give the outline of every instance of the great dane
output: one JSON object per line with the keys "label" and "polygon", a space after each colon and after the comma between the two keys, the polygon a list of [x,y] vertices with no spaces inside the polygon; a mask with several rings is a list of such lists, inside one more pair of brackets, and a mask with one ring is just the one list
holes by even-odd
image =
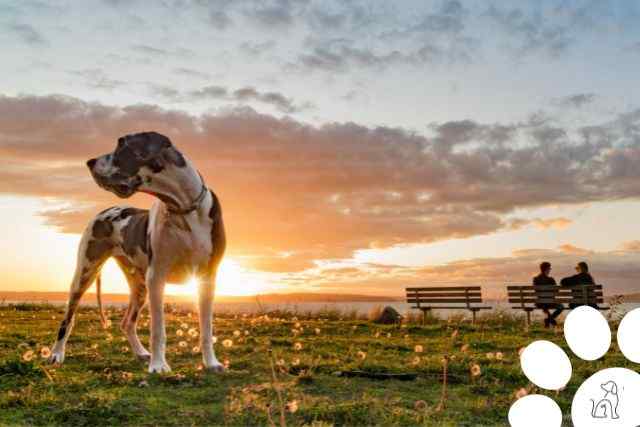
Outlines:
{"label": "great dane", "polygon": [[[166,282],[182,283],[193,277],[197,278],[199,286],[199,305],[200,341],[204,368],[214,371],[223,371],[223,366],[215,356],[212,340],[212,307],[217,269],[225,251],[226,241],[220,203],[214,192],[207,188],[202,178],[190,161],[177,150],[166,136],[153,132],[145,132],[120,137],[115,151],[87,161],[87,165],[97,185],[125,199],[139,191],[157,197],[149,211],[125,206],[111,207],[98,214],[88,225],[81,239],[75,273],[71,286],[65,316],[61,323],[49,362],[63,363],[65,355],[65,347],[74,323],[74,315],[82,296],[95,279],[99,283],[100,270],[106,260],[112,256],[124,272],[130,289],[130,302],[121,326],[136,357],[149,361],[149,373],[162,373],[171,371],[165,357],[166,336],[164,316],[163,297]],[[150,336],[151,354],[147,351],[138,338],[136,328],[139,313],[146,301],[147,291],[149,295],[151,321]]]}

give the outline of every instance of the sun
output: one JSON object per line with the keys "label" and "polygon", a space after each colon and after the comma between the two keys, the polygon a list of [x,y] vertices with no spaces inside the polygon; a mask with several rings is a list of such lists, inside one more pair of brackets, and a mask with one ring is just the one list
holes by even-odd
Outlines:
{"label": "sun", "polygon": [[[260,274],[245,269],[236,261],[231,258],[224,258],[218,269],[215,292],[216,295],[233,296],[248,296],[263,293],[270,290],[273,286]],[[167,284],[167,293],[175,295],[183,295],[198,296],[198,280],[194,277],[184,284],[180,285]]]}

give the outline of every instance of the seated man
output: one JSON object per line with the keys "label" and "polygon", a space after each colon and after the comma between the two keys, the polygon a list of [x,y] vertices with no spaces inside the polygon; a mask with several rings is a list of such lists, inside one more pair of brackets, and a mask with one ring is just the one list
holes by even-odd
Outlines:
{"label": "seated man", "polygon": [[[536,305],[537,308],[542,308],[547,317],[545,318],[544,323],[545,327],[548,327],[557,325],[556,318],[560,315],[564,308],[562,304],[556,303],[541,303]],[[533,286],[556,286],[556,282],[554,278],[550,276],[551,266],[550,262],[544,262],[540,264],[540,274],[533,278]],[[547,295],[552,296],[547,292],[540,292],[540,296]],[[550,309],[555,309],[554,313],[550,313]]]}
{"label": "seated man", "polygon": [[[595,281],[589,272],[589,268],[586,262],[579,262],[575,267],[577,274],[561,279],[561,286],[571,286],[575,287],[585,285],[595,285]],[[574,299],[579,299],[584,297],[583,291],[582,293],[580,289],[573,289],[572,294]],[[586,304],[576,303],[571,303],[569,308],[575,308]],[[597,308],[597,304],[587,304],[592,307]],[[589,293],[588,298],[592,297],[591,293]]]}

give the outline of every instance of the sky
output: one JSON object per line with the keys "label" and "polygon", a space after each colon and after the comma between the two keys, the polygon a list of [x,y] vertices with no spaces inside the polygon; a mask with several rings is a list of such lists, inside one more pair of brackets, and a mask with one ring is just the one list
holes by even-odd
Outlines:
{"label": "sky", "polygon": [[[71,281],[80,234],[93,215],[114,204],[150,207],[150,195],[135,195],[126,202],[96,187],[84,166],[85,160],[114,150],[118,136],[151,129],[165,134],[198,168],[222,203],[229,244],[218,285],[220,294],[241,295],[275,292],[317,292],[400,295],[407,285],[482,284],[490,294],[501,294],[506,283],[529,283],[541,261],[551,261],[557,278],[573,273],[573,266],[584,259],[607,293],[640,292],[640,89],[636,82],[640,65],[640,4],[629,1],[287,1],[125,1],[48,2],[0,0],[0,44],[3,54],[0,87],[0,269],[4,274],[0,291],[65,291]],[[126,292],[126,284],[112,261],[105,266],[105,292]],[[169,287],[174,294],[194,292],[189,284]]]}

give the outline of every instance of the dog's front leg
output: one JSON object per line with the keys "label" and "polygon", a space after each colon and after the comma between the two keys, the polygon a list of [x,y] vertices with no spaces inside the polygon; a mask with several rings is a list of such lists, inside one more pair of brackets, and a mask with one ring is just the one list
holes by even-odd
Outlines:
{"label": "dog's front leg", "polygon": [[151,316],[150,334],[151,344],[151,358],[149,366],[149,373],[161,373],[170,372],[171,370],[165,359],[166,343],[166,336],[163,299],[165,284],[165,273],[161,268],[153,267],[148,270],[146,277],[147,288],[149,293],[150,312]]}
{"label": "dog's front leg", "polygon": [[213,296],[215,285],[216,271],[215,267],[211,274],[200,279],[199,288],[199,320],[200,326],[201,348],[204,366],[207,371],[220,372],[224,371],[224,367],[217,359],[214,352],[212,338],[213,332],[212,328],[213,312]]}

